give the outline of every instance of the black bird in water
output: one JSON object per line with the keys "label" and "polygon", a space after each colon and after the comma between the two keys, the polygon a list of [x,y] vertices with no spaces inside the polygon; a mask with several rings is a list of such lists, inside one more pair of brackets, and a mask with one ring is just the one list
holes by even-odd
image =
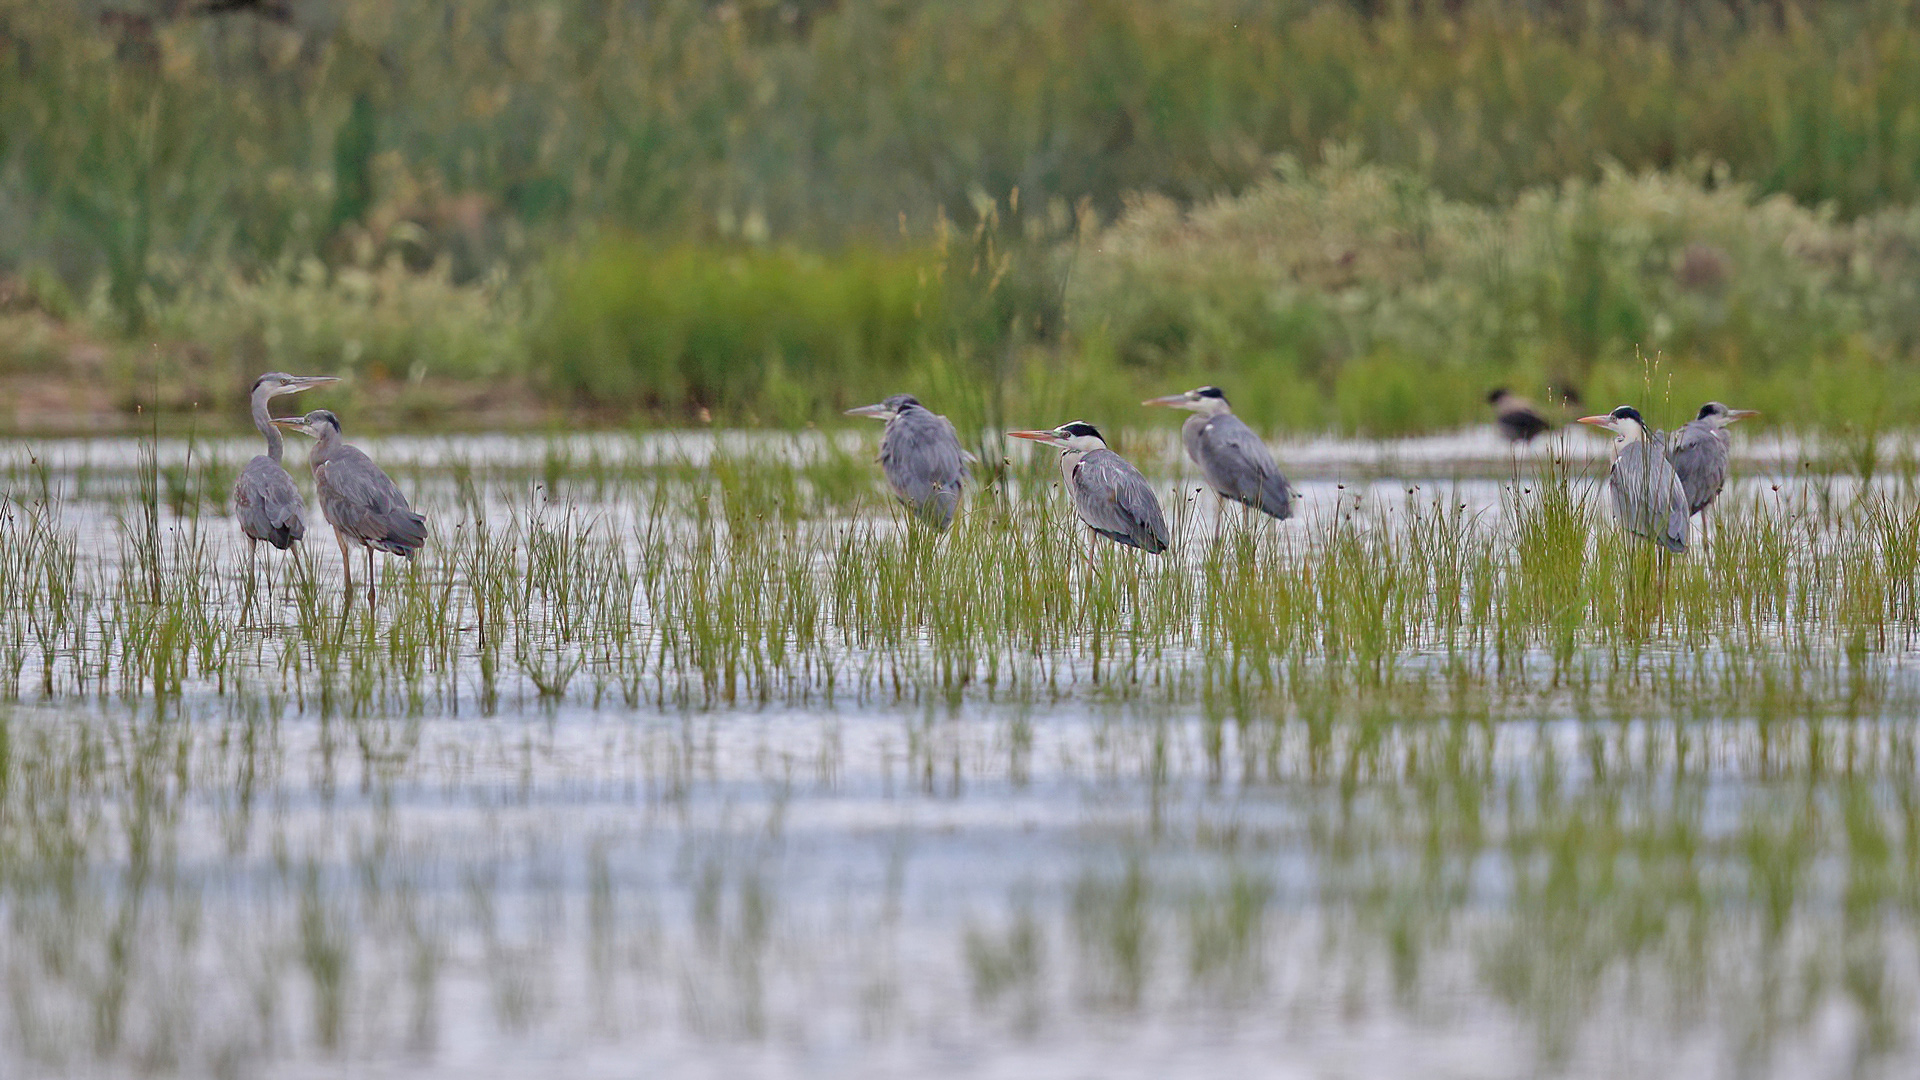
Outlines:
{"label": "black bird in water", "polygon": [[1512,443],[1525,443],[1552,429],[1553,423],[1530,402],[1502,387],[1491,390],[1486,399],[1494,410],[1496,423],[1504,437]]}

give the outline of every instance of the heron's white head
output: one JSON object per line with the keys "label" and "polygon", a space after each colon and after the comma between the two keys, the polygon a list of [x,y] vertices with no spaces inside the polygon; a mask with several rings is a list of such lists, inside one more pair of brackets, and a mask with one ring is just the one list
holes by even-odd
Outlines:
{"label": "heron's white head", "polygon": [[270,372],[260,376],[253,385],[250,395],[256,398],[270,399],[297,393],[319,386],[340,381],[337,377],[323,376],[297,376],[279,372]]}
{"label": "heron's white head", "polygon": [[1696,421],[1703,421],[1716,430],[1723,429],[1736,421],[1759,415],[1758,410],[1742,409],[1732,409],[1722,403],[1711,401],[1703,405],[1696,416]]}
{"label": "heron's white head", "polygon": [[1578,418],[1577,422],[1607,429],[1615,433],[1620,444],[1625,445],[1644,439],[1648,433],[1642,416],[1634,407],[1622,405],[1610,413]]}
{"label": "heron's white head", "polygon": [[844,415],[868,417],[885,421],[889,421],[906,409],[922,407],[916,398],[909,394],[896,394],[879,403],[845,410]]}
{"label": "heron's white head", "polygon": [[1047,430],[1024,430],[1007,432],[1010,436],[1058,447],[1066,454],[1083,454],[1106,447],[1106,443],[1098,430],[1090,424],[1076,420],[1055,429]]}
{"label": "heron's white head", "polygon": [[1146,400],[1141,403],[1147,406],[1163,406],[1184,409],[1205,415],[1214,415],[1230,412],[1231,408],[1223,392],[1217,387],[1208,385],[1183,393]]}
{"label": "heron's white head", "polygon": [[341,431],[340,423],[336,415],[327,410],[315,410],[302,417],[279,417],[272,420],[275,425],[319,439],[338,435]]}

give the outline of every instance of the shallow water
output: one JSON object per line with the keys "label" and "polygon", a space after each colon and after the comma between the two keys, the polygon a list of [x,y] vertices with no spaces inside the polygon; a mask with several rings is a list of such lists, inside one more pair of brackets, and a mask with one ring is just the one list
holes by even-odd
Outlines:
{"label": "shallow water", "polygon": [[[1803,1076],[1911,1073],[1920,987],[1920,809],[1910,717],[1920,689],[1904,624],[1862,650],[1761,619],[1755,632],[1658,630],[1624,660],[1617,639],[1584,640],[1566,659],[1532,638],[1511,655],[1420,628],[1384,673],[1308,643],[1280,676],[1217,664],[1203,587],[1166,616],[1147,592],[1206,575],[1216,526],[1211,496],[1176,513],[1183,549],[1145,571],[1115,559],[1077,565],[1073,530],[1059,525],[1060,589],[1142,620],[1117,648],[1077,622],[1048,640],[997,649],[921,608],[849,613],[839,545],[924,565],[867,473],[871,443],[844,438],[666,437],[369,441],[433,520],[435,549],[412,571],[383,565],[375,621],[335,620],[340,556],[316,528],[305,565],[274,554],[247,604],[244,550],[212,504],[249,443],[19,446],[5,483],[18,516],[45,494],[74,547],[77,630],[31,610],[0,621],[0,660],[18,651],[17,703],[0,705],[0,1074],[15,1075],[1072,1075]],[[1531,449],[1520,466],[1480,433],[1404,444],[1279,446],[1303,488],[1301,521],[1273,528],[1258,558],[1334,571],[1350,516],[1362,535],[1394,533],[1411,508],[1466,506],[1467,538],[1492,538],[1552,455]],[[715,565],[710,594],[796,572],[818,580],[767,587],[753,621],[715,624],[764,636],[820,609],[818,636],[713,661],[689,624],[710,609],[636,571],[649,545],[697,553],[661,571],[668,586]],[[1811,515],[1866,490],[1909,499],[1911,479],[1814,470],[1814,449],[1781,443],[1749,458],[1728,504]],[[1047,467],[1001,481],[1048,529]],[[480,565],[531,583],[486,622]],[[516,549],[494,564],[456,559],[482,520]],[[1128,448],[1171,489],[1176,449],[1144,434]],[[1589,500],[1605,439],[1578,441],[1575,492]],[[537,553],[588,530],[571,579]],[[744,456],[814,471],[724,480]],[[451,618],[432,646],[403,643],[435,605]],[[152,475],[154,559],[142,555],[144,453]],[[37,635],[63,646],[45,675]],[[135,642],[176,631],[177,651]],[[210,611],[206,624],[148,616]],[[959,534],[933,554],[975,551]],[[630,645],[595,637],[630,625]]]}

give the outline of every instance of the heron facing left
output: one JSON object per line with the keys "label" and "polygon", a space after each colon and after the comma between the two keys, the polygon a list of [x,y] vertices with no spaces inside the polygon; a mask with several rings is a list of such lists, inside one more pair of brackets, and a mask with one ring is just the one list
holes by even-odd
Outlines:
{"label": "heron facing left", "polygon": [[1610,430],[1616,435],[1613,461],[1609,475],[1609,484],[1620,526],[1672,553],[1686,551],[1691,513],[1686,491],[1660,440],[1648,430],[1639,411],[1623,404],[1610,413],[1579,418],[1577,422]]}
{"label": "heron facing left", "polygon": [[348,599],[352,596],[350,545],[358,545],[367,551],[368,603],[374,603],[373,553],[377,550],[409,559],[423,547],[426,536],[425,518],[413,511],[395,483],[365,453],[343,441],[339,419],[329,410],[316,410],[303,417],[276,418],[273,423],[316,439],[309,458],[323,515],[333,528],[341,551]]}
{"label": "heron facing left", "polygon": [[1157,554],[1167,551],[1171,538],[1157,496],[1144,476],[1130,463],[1109,449],[1095,426],[1078,420],[1055,429],[1011,431],[1010,436],[1058,447],[1064,480],[1076,514],[1094,533],[1117,543]]}
{"label": "heron facing left", "polygon": [[943,530],[951,525],[967,473],[966,456],[953,427],[945,416],[928,411],[912,394],[896,394],[879,403],[846,410],[845,415],[868,417],[886,421],[878,456],[890,489],[915,517],[936,529]]}
{"label": "heron facing left", "polygon": [[1203,386],[1187,392],[1143,401],[1142,405],[1180,408],[1194,413],[1181,426],[1184,449],[1221,500],[1233,500],[1283,521],[1292,515],[1292,490],[1263,440],[1233,413],[1224,393],[1216,386]]}
{"label": "heron facing left", "polygon": [[232,491],[233,509],[252,552],[262,540],[283,551],[304,537],[304,500],[282,463],[284,441],[269,412],[270,400],[338,381],[328,376],[298,376],[272,371],[258,377],[251,390],[251,408],[253,423],[267,441],[267,454],[254,456],[243,469]]}

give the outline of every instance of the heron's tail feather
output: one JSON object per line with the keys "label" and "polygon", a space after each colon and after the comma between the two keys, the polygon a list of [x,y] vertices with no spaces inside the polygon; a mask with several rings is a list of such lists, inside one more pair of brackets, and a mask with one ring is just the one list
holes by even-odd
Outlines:
{"label": "heron's tail feather", "polygon": [[1252,507],[1280,520],[1286,520],[1293,514],[1292,495],[1288,482],[1277,472],[1266,478],[1257,500],[1248,502]]}
{"label": "heron's tail feather", "polygon": [[1672,511],[1668,520],[1666,534],[1662,539],[1662,546],[1675,553],[1683,553],[1687,547],[1689,520],[1690,515],[1685,508],[1679,508]]}

